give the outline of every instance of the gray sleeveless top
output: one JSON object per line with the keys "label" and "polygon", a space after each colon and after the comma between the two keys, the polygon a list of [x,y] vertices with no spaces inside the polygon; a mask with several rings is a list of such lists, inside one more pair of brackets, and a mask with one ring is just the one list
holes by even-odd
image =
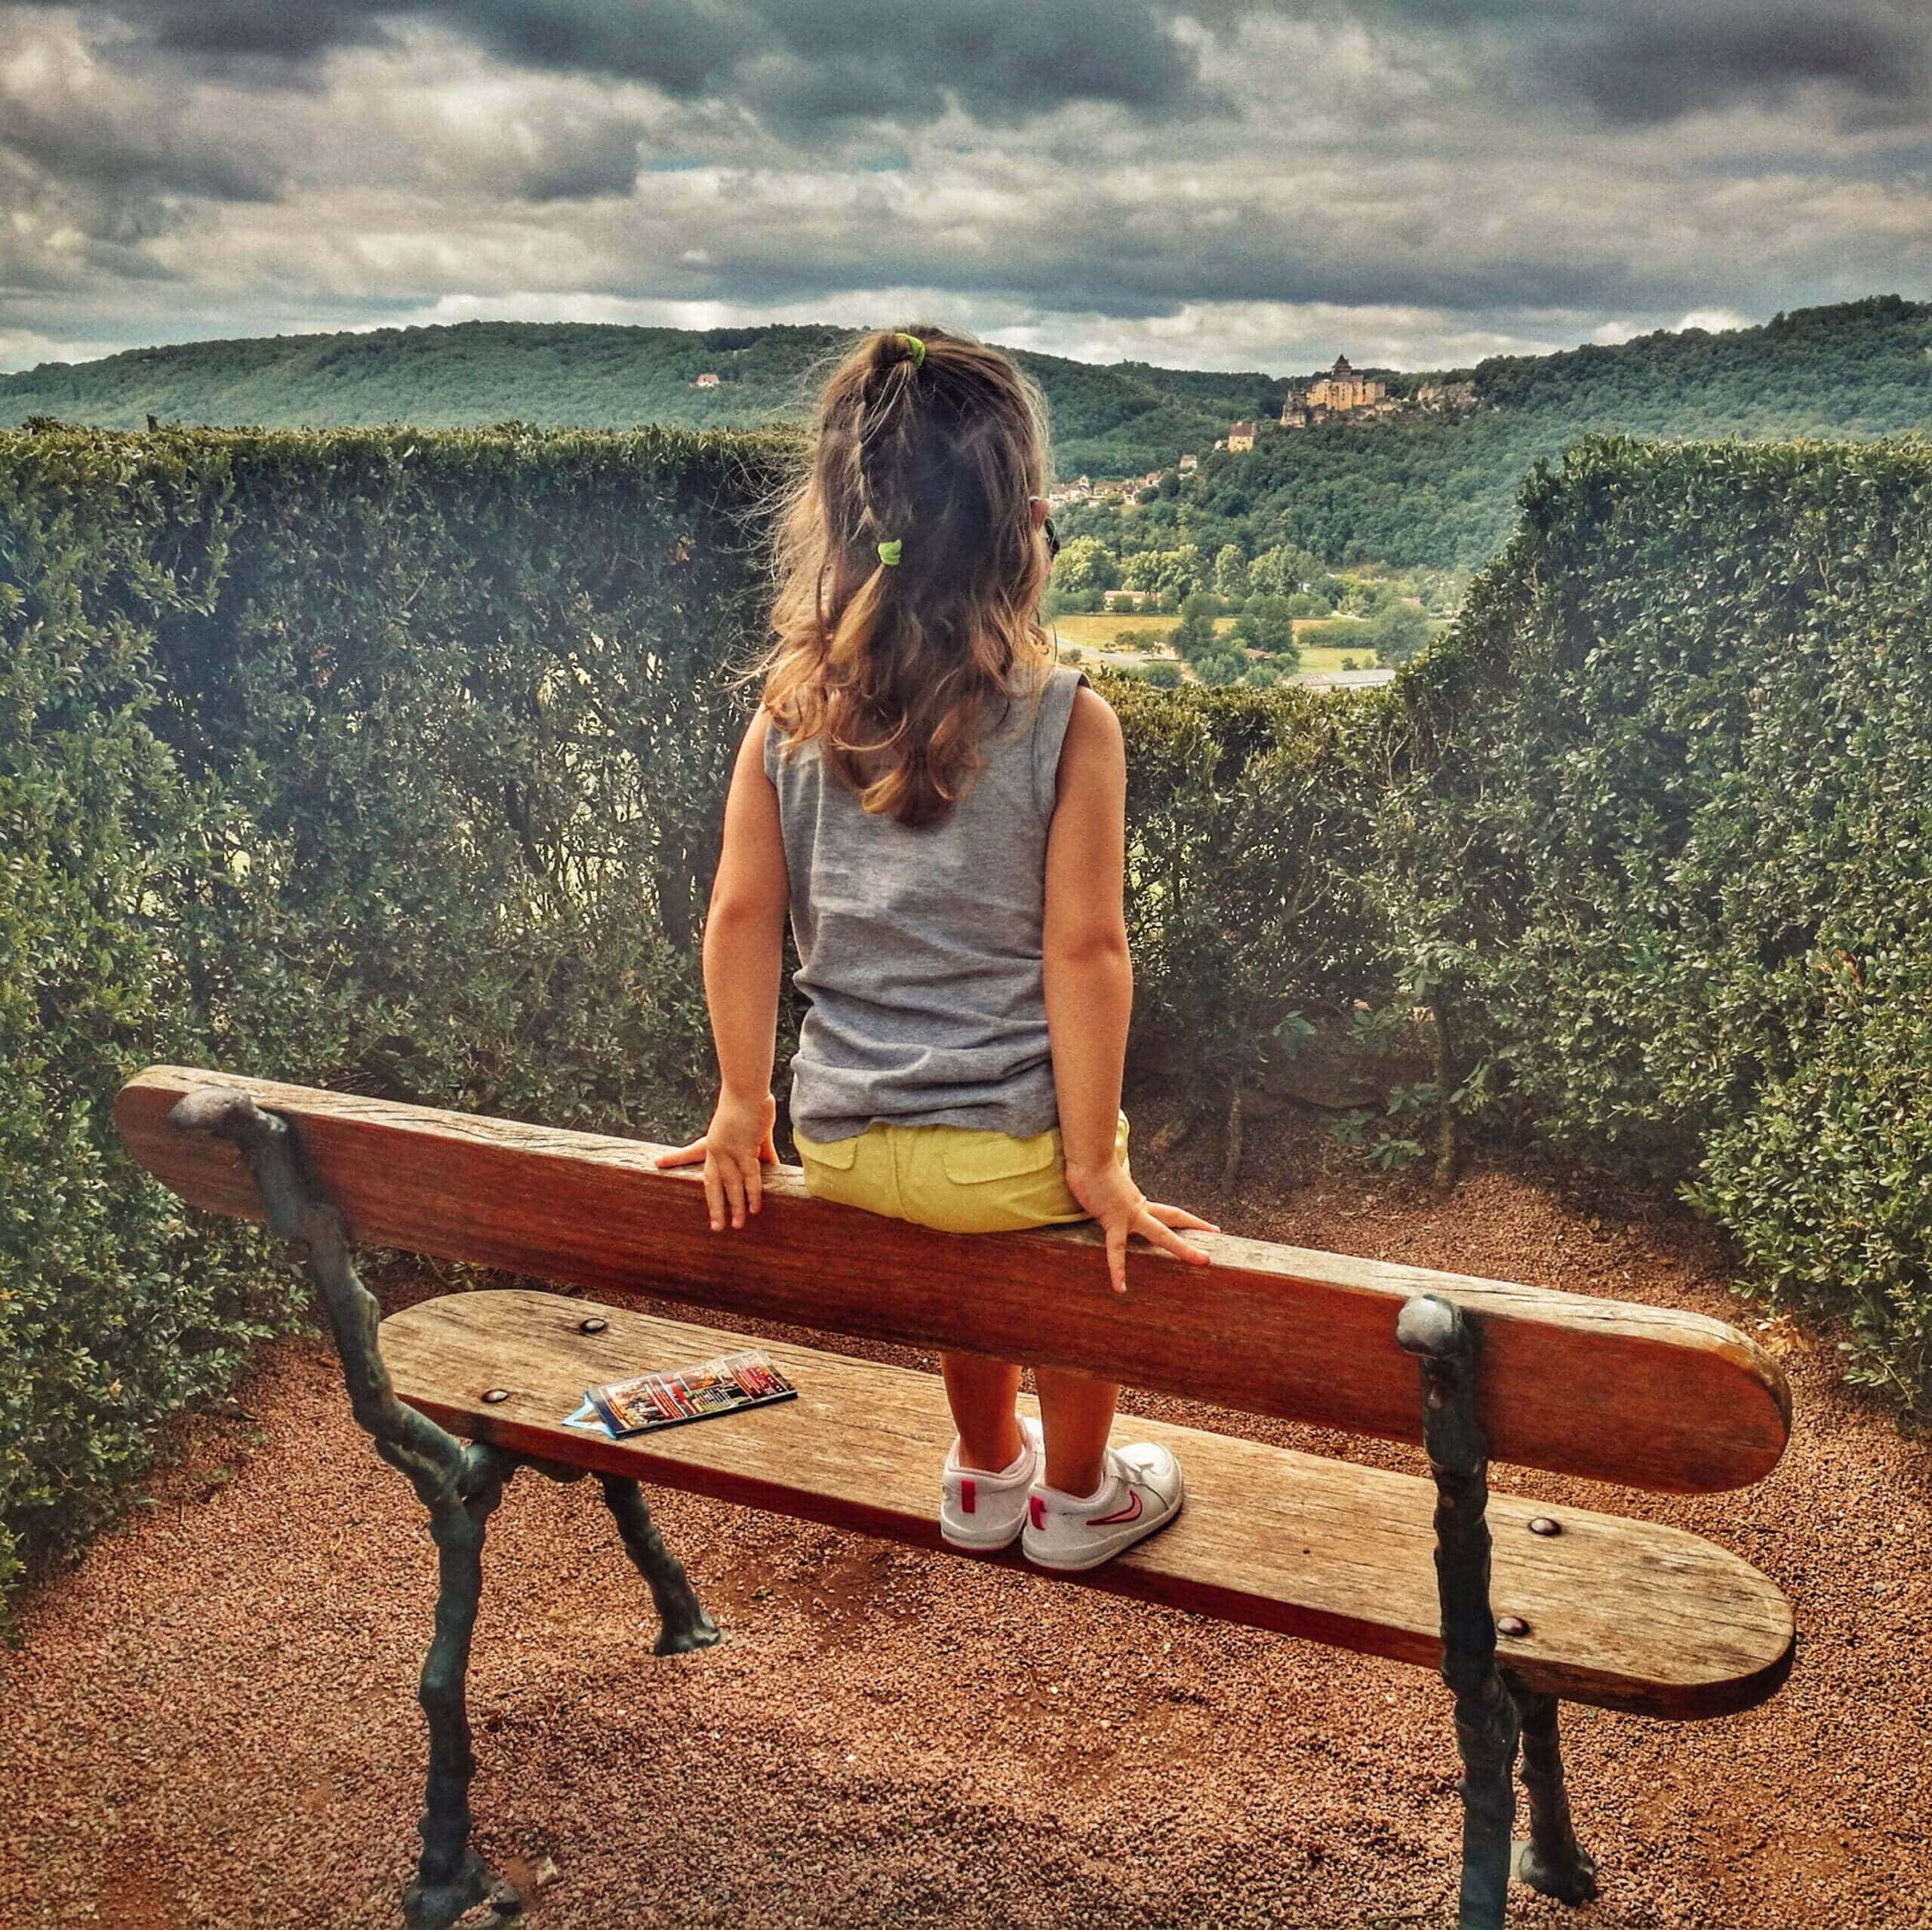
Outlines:
{"label": "gray sleeveless top", "polygon": [[775,728],[768,732],[764,766],[777,791],[789,875],[791,921],[801,964],[794,982],[810,1002],[792,1066],[791,1118],[811,1139],[829,1142],[855,1136],[874,1123],[952,1125],[1031,1137],[1055,1125],[1058,1117],[1041,980],[1044,856],[1061,747],[1083,672],[1058,667],[1036,692],[1016,698],[981,740],[983,766],[970,794],[939,824],[915,828],[865,811],[854,794],[824,766],[815,742],[783,754]]}

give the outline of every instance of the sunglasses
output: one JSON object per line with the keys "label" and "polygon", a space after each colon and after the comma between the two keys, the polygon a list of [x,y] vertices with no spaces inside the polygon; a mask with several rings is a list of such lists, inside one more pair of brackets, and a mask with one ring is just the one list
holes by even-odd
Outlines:
{"label": "sunglasses", "polygon": [[[1041,533],[1046,544],[1050,564],[1059,554],[1062,545],[1053,520],[1050,514],[1044,518],[1040,526]],[[1038,496],[1031,498],[1029,501],[1038,502],[1044,499]]]}

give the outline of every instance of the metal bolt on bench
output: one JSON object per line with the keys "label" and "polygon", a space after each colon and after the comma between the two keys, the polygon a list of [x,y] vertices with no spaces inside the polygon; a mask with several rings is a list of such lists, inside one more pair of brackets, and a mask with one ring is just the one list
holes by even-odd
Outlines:
{"label": "metal bolt on bench", "polygon": [[[404,1897],[408,1930],[443,1930],[485,1901],[498,1922],[519,1914],[523,1900],[471,1850],[469,1790],[475,1769],[466,1703],[466,1676],[481,1590],[481,1557],[487,1520],[517,1467],[527,1465],[555,1480],[577,1480],[586,1471],[518,1455],[488,1444],[463,1443],[395,1396],[377,1345],[380,1307],[356,1276],[341,1215],[306,1185],[289,1124],[240,1091],[208,1086],[188,1094],[171,1110],[169,1123],[181,1131],[211,1134],[235,1143],[248,1163],[272,1231],[298,1249],[328,1317],[355,1421],[371,1437],[377,1455],[406,1476],[429,1515],[429,1531],[438,1552],[439,1584],[432,1643],[420,1676],[418,1698],[429,1724],[429,1759],[418,1873]],[[654,1652],[671,1656],[715,1644],[721,1637],[656,1529],[638,1482],[605,1475],[599,1482],[627,1553],[648,1583],[661,1626]]]}

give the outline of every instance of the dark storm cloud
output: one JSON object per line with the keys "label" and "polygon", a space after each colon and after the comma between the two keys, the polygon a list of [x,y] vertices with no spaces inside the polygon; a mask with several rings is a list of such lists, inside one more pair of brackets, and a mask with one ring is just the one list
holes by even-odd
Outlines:
{"label": "dark storm cloud", "polygon": [[638,171],[639,128],[623,119],[613,119],[601,124],[555,131],[537,154],[525,163],[512,187],[521,198],[537,203],[583,199],[629,192]]}
{"label": "dark storm cloud", "polygon": [[856,286],[913,287],[966,297],[1009,296],[1048,313],[1097,312],[1134,321],[1174,317],[1210,289],[1217,303],[1327,303],[1344,307],[1401,305],[1460,313],[1591,309],[1609,303],[1650,309],[1686,306],[1709,286],[1694,266],[1662,272],[1631,265],[1495,252],[1466,257],[1441,247],[1351,249],[1303,217],[1254,225],[1222,242],[1200,246],[1132,223],[1103,201],[1084,210],[1060,204],[1037,224],[1004,230],[974,247],[894,219],[883,239],[855,229],[834,235],[821,229],[805,250],[777,234],[719,244],[716,259],[691,275],[690,293],[721,300],[813,301]]}
{"label": "dark storm cloud", "polygon": [[103,206],[112,204],[132,220],[131,209],[155,196],[178,194],[226,202],[265,201],[273,198],[277,189],[276,172],[259,158],[212,149],[205,143],[171,137],[168,130],[76,112],[70,101],[48,112],[17,98],[8,100],[0,120],[0,149],[8,150],[66,186],[97,190]]}
{"label": "dark storm cloud", "polygon": [[1557,0],[1528,13],[1516,0],[1362,0],[1350,10],[1367,19],[1394,20],[1414,27],[1474,34],[1482,53],[1477,65],[1500,74],[1532,97],[1586,104],[1611,124],[1638,127],[1672,120],[1690,112],[1751,103],[1779,104],[1798,88],[1822,84],[1881,118],[1905,112],[1932,92],[1932,9],[1921,0],[1847,0],[1841,5],[1766,4],[1759,0]]}
{"label": "dark storm cloud", "polygon": [[1743,100],[1775,101],[1798,86],[1826,82],[1879,110],[1903,109],[1922,96],[1926,78],[1926,27],[1910,32],[1899,23],[1787,8],[1724,19],[1680,8],[1666,17],[1596,22],[1571,41],[1541,49],[1536,64],[1543,78],[1586,101],[1611,121],[1639,125]]}
{"label": "dark storm cloud", "polygon": [[1108,102],[1151,118],[1214,106],[1199,85],[1198,54],[1175,31],[1176,5],[1152,0],[1058,0],[1044,7],[1018,0],[308,0],[303,5],[264,5],[262,0],[116,0],[110,9],[162,51],[208,62],[279,63],[289,79],[306,83],[318,57],[338,48],[383,44],[404,20],[438,21],[518,66],[647,82],[679,99],[734,98],[793,130],[848,117],[930,121],[955,102],[983,121],[1005,124],[1075,101]]}

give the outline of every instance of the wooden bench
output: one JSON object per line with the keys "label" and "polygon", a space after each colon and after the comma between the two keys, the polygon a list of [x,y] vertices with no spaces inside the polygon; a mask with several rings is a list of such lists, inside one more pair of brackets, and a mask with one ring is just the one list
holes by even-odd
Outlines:
{"label": "wooden bench", "polygon": [[952,1429],[936,1377],[761,1341],[800,1388],[800,1399],[727,1421],[619,1441],[561,1425],[588,1384],[743,1345],[743,1335],[531,1290],[454,1293],[380,1318],[350,1266],[348,1236],[361,1243],[882,1341],[1081,1369],[1169,1394],[1425,1446],[1432,1480],[1138,1420],[1185,1461],[1191,1498],[1177,1524],[1097,1571],[1049,1580],[1113,1592],[1439,1670],[1454,1693],[1465,1809],[1460,1924],[1490,1930],[1504,1919],[1519,1745],[1531,1818],[1515,1873],[1542,1892],[1576,1903],[1595,1894],[1593,1868],[1572,1830],[1558,1742],[1559,1699],[1680,1720],[1743,1710],[1774,1692],[1791,1665],[1794,1621],[1780,1590],[1738,1557],[1679,1529],[1487,1494],[1487,1458],[1671,1492],[1729,1490],[1765,1476],[1789,1437],[1789,1397],[1777,1364],[1737,1330],[1702,1317],[1217,1235],[1208,1271],[1137,1248],[1124,1299],[1112,1295],[1091,1228],[974,1237],[943,1235],[808,1198],[794,1169],[771,1175],[762,1212],[742,1233],[712,1234],[696,1171],[657,1172],[652,1145],[165,1065],[137,1075],[118,1096],[116,1123],[135,1157],[191,1203],[268,1223],[302,1248],[335,1333],[357,1418],[429,1507],[441,1587],[420,1693],[431,1735],[423,1858],[405,1903],[414,1930],[440,1930],[479,1903],[508,1916],[518,1904],[469,1848],[471,1752],[463,1695],[485,1517],[519,1465],[565,1479],[595,1474],[659,1609],[661,1655],[718,1639],[650,1521],[645,1481],[937,1549],[937,1471]]}

